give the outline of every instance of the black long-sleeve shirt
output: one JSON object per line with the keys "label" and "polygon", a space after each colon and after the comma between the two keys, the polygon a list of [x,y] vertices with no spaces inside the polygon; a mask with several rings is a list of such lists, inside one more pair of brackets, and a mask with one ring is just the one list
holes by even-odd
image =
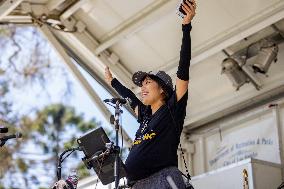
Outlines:
{"label": "black long-sleeve shirt", "polygon": [[[139,100],[133,92],[121,84],[117,79],[113,79],[111,83],[112,87],[124,98],[129,98],[131,102],[130,104],[133,111],[138,105],[138,120],[140,126],[136,133],[134,143],[125,163],[126,166],[127,176],[130,181],[136,181],[145,178],[162,169],[171,166],[177,166],[178,162],[177,157],[177,151],[180,135],[183,127],[186,110],[188,95],[187,91],[178,102],[176,96],[176,90],[166,103],[162,106],[153,114],[152,114],[150,106],[146,106]],[[183,36],[180,54],[180,59],[177,74],[178,79],[189,80],[189,70],[191,55],[191,37],[190,39],[191,24],[182,25]]]}
{"label": "black long-sleeve shirt", "polygon": [[180,53],[180,57],[179,64],[177,72],[177,77],[180,79],[185,80],[189,80],[189,69],[191,57],[191,39],[190,32],[192,28],[191,24],[186,24],[188,25],[182,25],[182,29],[183,33],[182,42]]}
{"label": "black long-sleeve shirt", "polygon": [[[189,69],[191,57],[191,39],[190,32],[192,28],[191,23],[182,26],[183,35],[182,40],[178,70],[177,71],[177,77],[180,79],[185,80],[189,80]],[[147,106],[143,105],[143,104],[136,96],[133,92],[124,86],[115,78],[114,78],[111,83],[112,87],[124,98],[129,98],[131,103],[130,104],[132,109],[134,110],[138,105],[138,122],[140,123],[143,119],[141,115],[143,115],[141,113],[146,111],[148,112],[152,110]]]}

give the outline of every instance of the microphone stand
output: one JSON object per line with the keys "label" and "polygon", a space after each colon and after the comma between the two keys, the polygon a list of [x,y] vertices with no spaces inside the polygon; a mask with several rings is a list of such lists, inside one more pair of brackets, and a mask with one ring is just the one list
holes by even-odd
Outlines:
{"label": "microphone stand", "polygon": [[115,143],[114,150],[115,156],[114,171],[115,185],[115,189],[118,189],[119,187],[119,176],[120,164],[119,157],[120,153],[119,140],[118,142],[119,136],[118,137],[119,131],[119,118],[122,111],[120,108],[121,104],[119,100],[117,100],[115,106],[115,112],[114,121],[112,118],[115,128]]}
{"label": "microphone stand", "polygon": [[[62,167],[61,165],[66,158],[71,155],[71,154],[77,150],[81,150],[80,149],[79,147],[75,148],[68,149],[62,152],[59,157],[57,169],[57,176],[58,182],[61,178],[61,171]],[[67,152],[71,152],[68,154],[63,158],[63,157]]]}
{"label": "microphone stand", "polygon": [[[6,138],[2,137],[4,138],[0,138],[0,147],[3,147],[7,141],[8,140],[12,138]],[[14,138],[15,138],[15,137],[14,136]],[[16,138],[17,138],[17,137],[16,136]]]}
{"label": "microphone stand", "polygon": [[120,170],[120,155],[119,138],[118,133],[119,135],[119,127],[120,127],[119,123],[119,119],[120,115],[123,111],[120,109],[121,105],[125,103],[125,99],[115,98],[114,98],[110,100],[108,99],[104,100],[104,102],[106,102],[108,104],[107,102],[115,103],[115,106],[113,106],[115,109],[115,116],[111,115],[110,120],[111,124],[114,124],[115,130],[115,139],[114,152],[115,156],[114,169],[115,189],[119,189]]}
{"label": "microphone stand", "polygon": [[4,140],[0,139],[0,147],[3,147],[5,144],[7,140]]}

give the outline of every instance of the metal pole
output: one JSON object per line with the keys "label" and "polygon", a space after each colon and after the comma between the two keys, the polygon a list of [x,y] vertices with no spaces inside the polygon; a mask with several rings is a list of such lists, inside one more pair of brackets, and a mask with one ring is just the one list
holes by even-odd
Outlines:
{"label": "metal pole", "polygon": [[120,166],[119,157],[120,151],[119,142],[118,137],[119,139],[119,119],[121,111],[120,109],[120,105],[121,105],[119,101],[116,102],[115,111],[115,130],[116,134],[115,143],[115,156],[114,171],[115,185],[115,189],[118,189],[119,183],[119,171]]}

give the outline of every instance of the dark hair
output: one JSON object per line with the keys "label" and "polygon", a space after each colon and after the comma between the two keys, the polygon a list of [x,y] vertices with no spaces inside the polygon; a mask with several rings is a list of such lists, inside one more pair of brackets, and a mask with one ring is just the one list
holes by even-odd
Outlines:
{"label": "dark hair", "polygon": [[169,97],[166,92],[165,92],[163,88],[162,87],[163,91],[162,93],[163,97],[163,100],[166,102],[169,98]]}
{"label": "dark hair", "polygon": [[162,93],[164,102],[165,101],[167,101],[170,97],[171,93],[171,89],[168,89],[168,88],[160,78],[150,75],[147,77],[149,77],[156,82],[159,86],[160,87],[161,87],[163,91]]}

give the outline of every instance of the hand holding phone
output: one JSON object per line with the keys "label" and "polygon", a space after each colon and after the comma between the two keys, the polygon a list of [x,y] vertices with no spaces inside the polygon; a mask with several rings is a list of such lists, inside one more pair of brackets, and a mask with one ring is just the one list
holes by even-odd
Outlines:
{"label": "hand holding phone", "polygon": [[[179,7],[179,11],[184,15],[186,15],[186,13],[182,8],[182,3],[186,4],[186,0],[181,0]],[[190,0],[189,3],[193,5],[193,4]]]}
{"label": "hand holding phone", "polygon": [[195,0],[181,0],[179,4],[178,5],[176,13],[182,18],[184,22],[183,23],[183,24],[187,24],[191,22],[192,19],[195,15],[196,4]]}

